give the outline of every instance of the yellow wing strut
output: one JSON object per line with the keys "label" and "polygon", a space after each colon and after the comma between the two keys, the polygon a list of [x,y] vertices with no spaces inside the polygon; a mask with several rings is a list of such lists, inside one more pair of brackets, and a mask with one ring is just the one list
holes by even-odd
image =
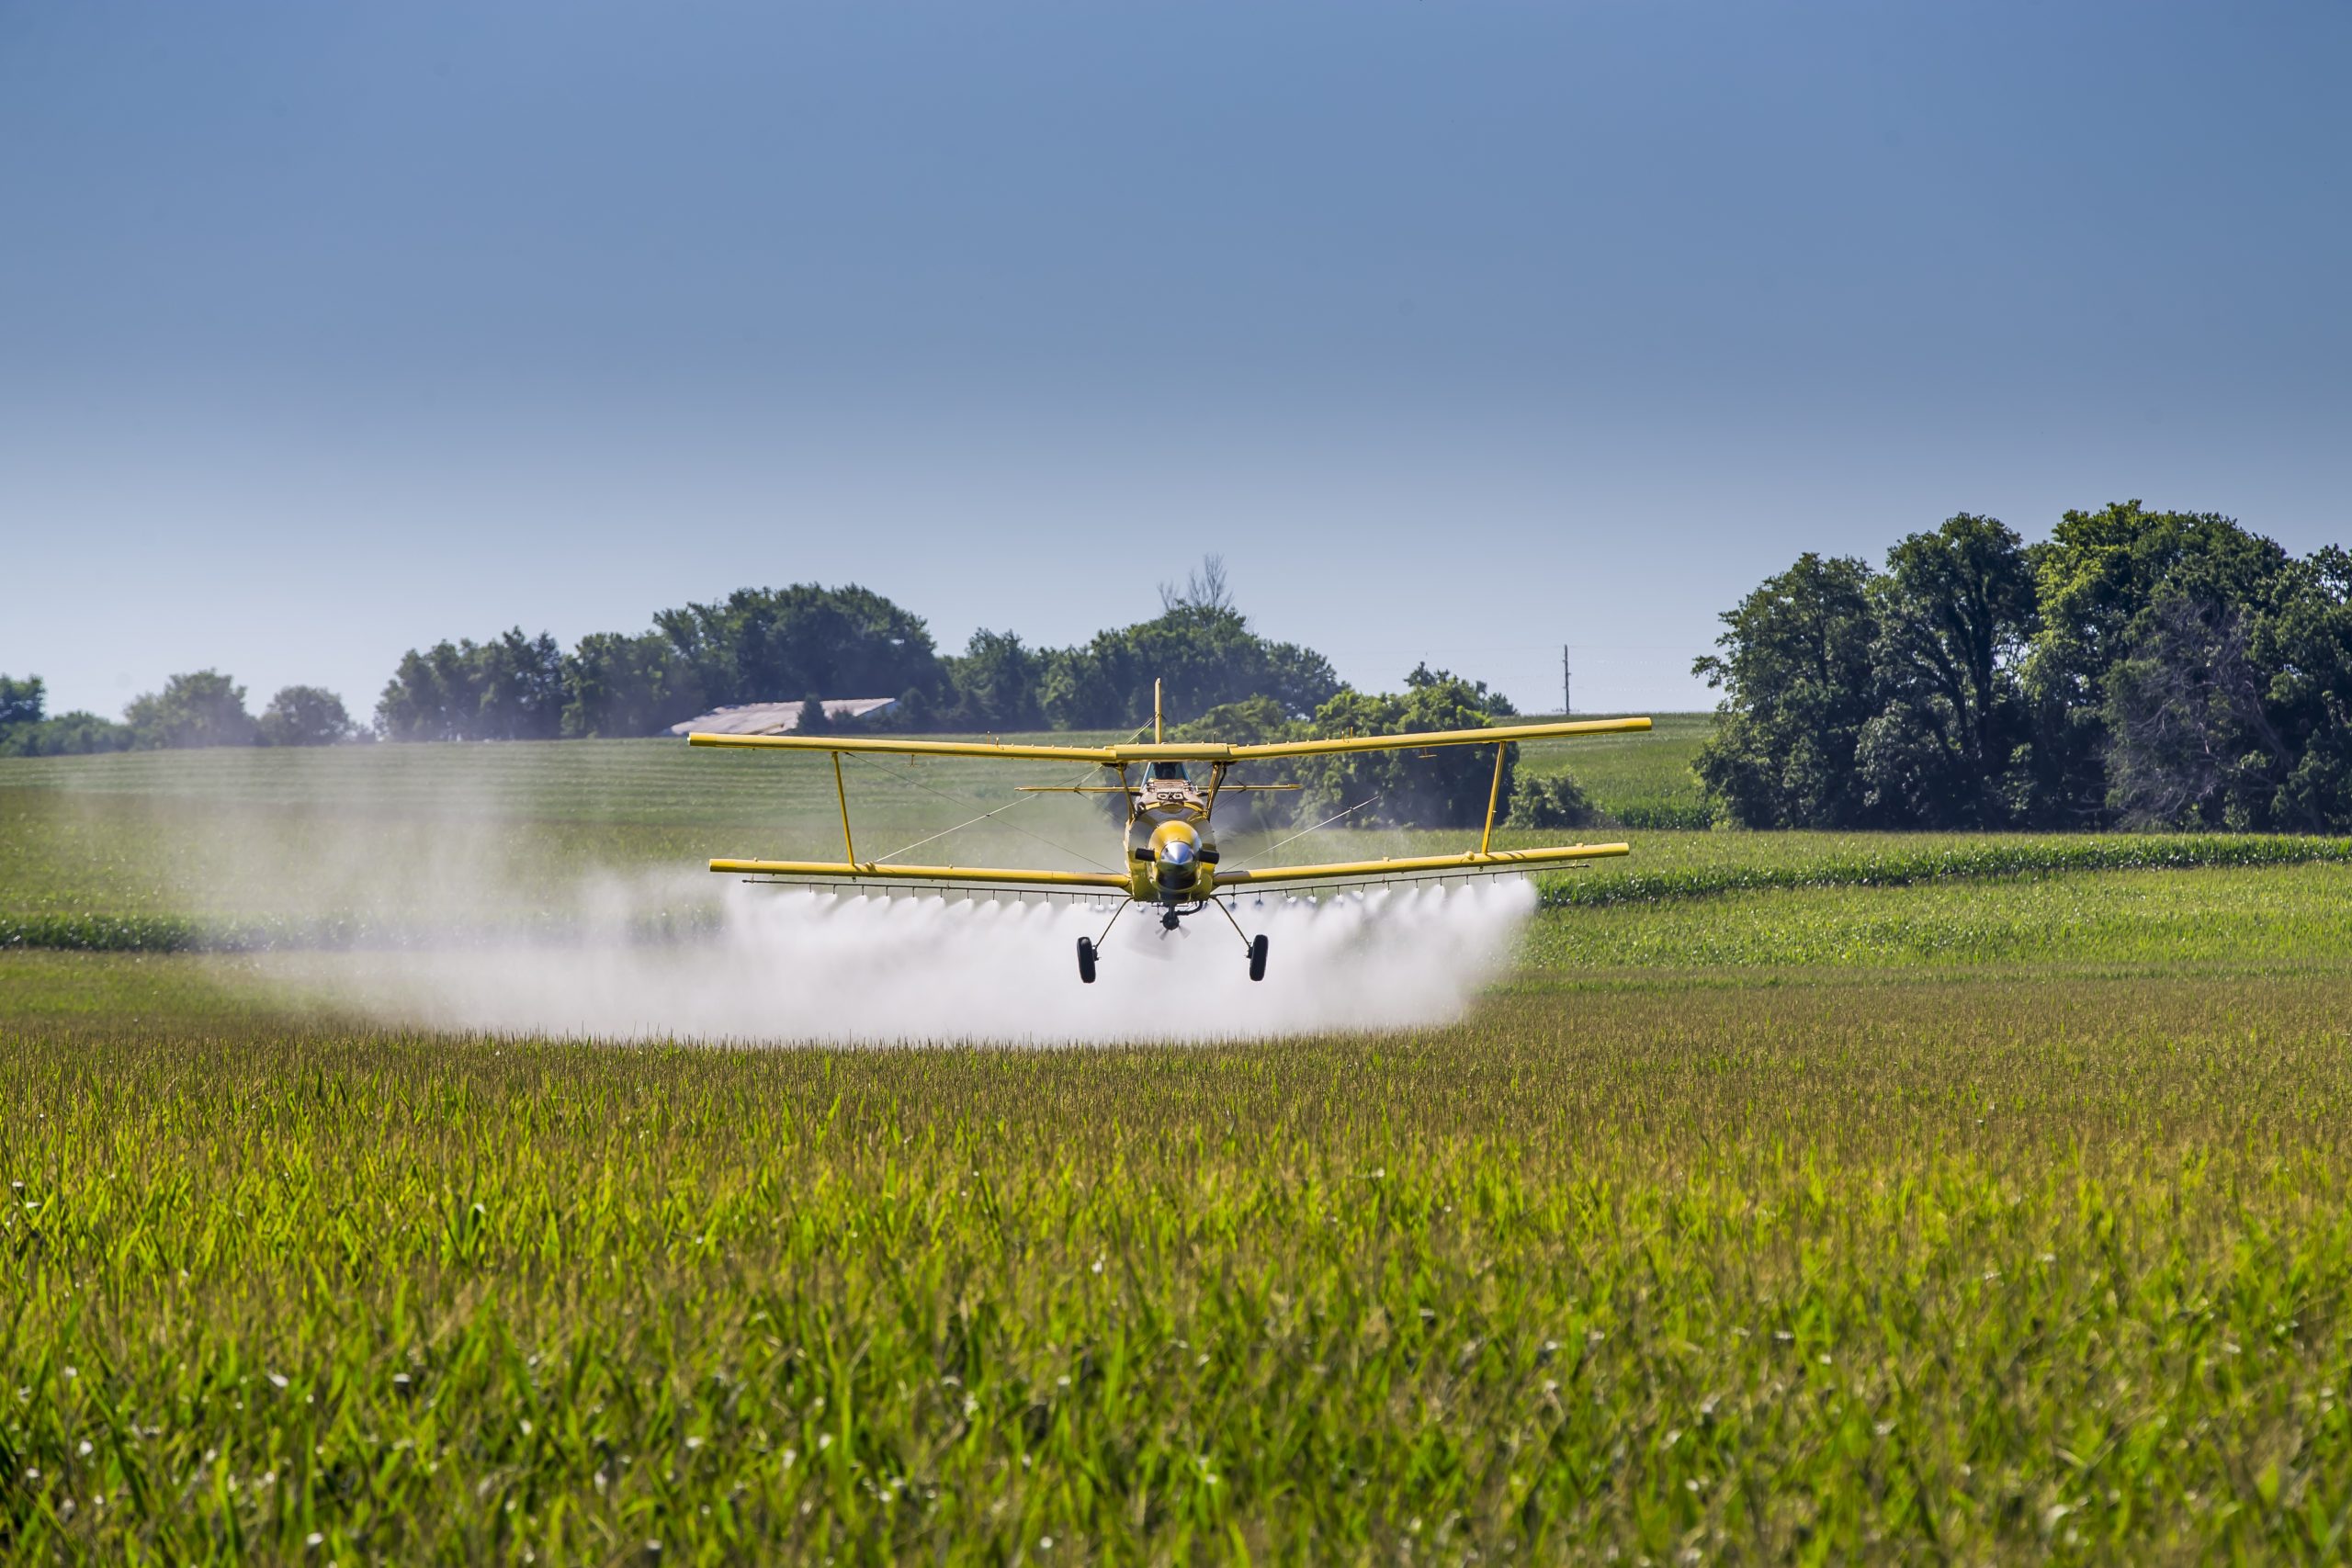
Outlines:
{"label": "yellow wing strut", "polygon": [[1483,855],[1488,852],[1495,815],[1498,802],[1500,784],[1507,747],[1498,744],[1496,748],[1496,759],[1489,800],[1478,852]]}
{"label": "yellow wing strut", "polygon": [[850,827],[840,753],[836,750],[831,757],[832,768],[835,774],[844,840],[845,860],[854,863],[855,859]]}

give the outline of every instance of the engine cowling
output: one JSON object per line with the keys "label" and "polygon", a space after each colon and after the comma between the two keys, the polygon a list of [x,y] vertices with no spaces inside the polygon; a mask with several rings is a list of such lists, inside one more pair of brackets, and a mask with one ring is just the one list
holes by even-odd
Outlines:
{"label": "engine cowling", "polygon": [[1213,878],[1212,863],[1204,855],[1205,847],[1198,831],[1190,822],[1171,821],[1160,824],[1151,834],[1149,844],[1155,888],[1163,903],[1187,902],[1205,896]]}

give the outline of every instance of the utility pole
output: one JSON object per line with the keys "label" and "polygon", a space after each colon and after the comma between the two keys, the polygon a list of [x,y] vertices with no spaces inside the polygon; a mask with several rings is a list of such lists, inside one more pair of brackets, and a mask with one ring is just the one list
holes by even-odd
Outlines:
{"label": "utility pole", "polygon": [[1563,718],[1573,714],[1572,692],[1569,650],[1568,645],[1564,644],[1562,650],[1563,674]]}

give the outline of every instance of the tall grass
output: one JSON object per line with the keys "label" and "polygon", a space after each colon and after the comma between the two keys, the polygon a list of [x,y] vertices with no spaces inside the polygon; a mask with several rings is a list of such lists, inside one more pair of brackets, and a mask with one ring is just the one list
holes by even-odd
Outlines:
{"label": "tall grass", "polygon": [[[2339,1560],[2352,1553],[2352,914],[2340,841],[1655,833],[1636,863],[1564,882],[1510,982],[1457,1028],[1238,1046],[1067,1051],[636,1048],[388,1032],[265,989],[241,953],[0,950],[0,1560],[1069,1562],[1072,1561]],[[61,788],[0,789],[0,919],[90,947],[375,939],[332,907],[202,899],[152,868],[179,836],[342,829],[297,802],[124,794],[69,813]],[[699,829],[640,820],[622,802],[501,818],[537,863],[568,853],[668,863]],[[348,809],[389,831],[432,816],[415,801]]]}
{"label": "tall grass", "polygon": [[2335,1557],[2352,1506],[2352,1321],[2343,1293],[2352,1271],[2352,987],[2341,974],[2310,984],[2081,981],[1933,991],[1757,991],[1499,1000],[1474,1027],[1410,1038],[1204,1050],[1063,1053],[621,1050],[255,1027],[218,1032],[123,1022],[0,1033],[0,1136],[11,1193],[0,1234],[12,1283],[0,1337],[0,1542],[16,1554],[306,1560],[875,1558],[1036,1562],[1250,1554],[1295,1560],[1569,1556]]}
{"label": "tall grass", "polygon": [[1772,835],[1775,847],[1795,851],[1772,863],[1758,863],[1751,858],[1648,870],[1640,867],[1546,880],[1543,901],[1554,907],[1590,907],[1762,890],[1838,886],[1896,887],[1924,883],[2092,872],[2352,863],[2352,840],[2291,836],[2150,834],[2079,837],[1943,839],[1912,842],[1898,835],[1883,835],[1868,849],[1855,853],[1804,835]]}
{"label": "tall grass", "polygon": [[2132,971],[2171,976],[2221,972],[2289,975],[2338,972],[2352,944],[2352,873],[2340,864],[2038,876],[1983,883],[1939,882],[1894,888],[1829,886],[1727,894],[1719,897],[1558,909],[1538,919],[1529,936],[1529,959],[1538,972],[1520,984],[1579,984],[1600,976],[1641,976],[1659,985],[1684,982],[1699,970],[1773,970],[1805,979],[1861,970],[2003,973],[2019,969]]}

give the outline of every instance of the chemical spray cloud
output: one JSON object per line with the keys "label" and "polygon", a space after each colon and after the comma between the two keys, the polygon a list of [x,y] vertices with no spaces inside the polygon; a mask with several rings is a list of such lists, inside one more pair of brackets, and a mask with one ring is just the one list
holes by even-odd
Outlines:
{"label": "chemical spray cloud", "polygon": [[1074,959],[1077,938],[1099,934],[1109,907],[1080,902],[865,896],[747,886],[729,888],[718,931],[701,939],[659,943],[628,940],[644,910],[675,905],[679,885],[665,878],[603,882],[577,939],[529,944],[312,956],[293,972],[326,982],[337,998],[393,1021],[435,1027],[594,1037],[840,1043],[1001,1042],[1037,1043],[1232,1039],[1435,1024],[1455,1018],[1510,953],[1535,897],[1525,882],[1373,891],[1319,900],[1241,897],[1236,911],[1245,931],[1268,934],[1273,961],[1263,983],[1249,981],[1241,939],[1212,910],[1165,934],[1149,910],[1130,910],[1104,945],[1098,983],[1080,985]]}
{"label": "chemical spray cloud", "polygon": [[[332,784],[259,804],[193,799],[92,805],[91,829],[166,847],[173,902],[224,920],[283,920],[290,932],[317,928],[356,933],[354,951],[285,951],[240,961],[293,997],[399,1025],[583,1036],[784,1042],[1088,1042],[1230,1039],[1427,1025],[1453,1019],[1512,953],[1535,897],[1524,882],[1378,890],[1313,900],[1243,894],[1233,909],[1244,931],[1270,937],[1272,962],[1264,982],[1250,982],[1242,941],[1216,910],[1203,910],[1164,935],[1151,908],[1127,909],[1103,949],[1097,984],[1080,984],[1075,942],[1101,933],[1114,907],[1106,901],[865,896],[725,882],[700,870],[701,843],[662,844],[662,866],[594,825],[539,817],[547,794],[505,750],[454,749],[415,771],[342,769]],[[707,847],[741,848],[730,828]]]}

